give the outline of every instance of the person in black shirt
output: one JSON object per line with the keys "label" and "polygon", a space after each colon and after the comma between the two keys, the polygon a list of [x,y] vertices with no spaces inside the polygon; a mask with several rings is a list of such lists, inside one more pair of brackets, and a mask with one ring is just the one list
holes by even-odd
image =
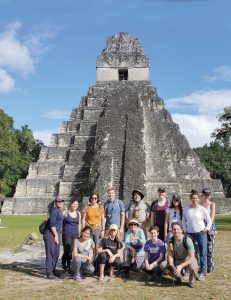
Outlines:
{"label": "person in black shirt", "polygon": [[118,226],[115,224],[111,224],[109,229],[109,233],[106,237],[101,240],[99,247],[97,251],[98,255],[99,266],[100,274],[99,279],[101,282],[104,278],[104,273],[105,265],[108,261],[110,268],[109,275],[110,277],[114,277],[114,273],[113,266],[119,267],[120,263],[120,257],[121,253],[122,243],[120,240],[118,230]]}

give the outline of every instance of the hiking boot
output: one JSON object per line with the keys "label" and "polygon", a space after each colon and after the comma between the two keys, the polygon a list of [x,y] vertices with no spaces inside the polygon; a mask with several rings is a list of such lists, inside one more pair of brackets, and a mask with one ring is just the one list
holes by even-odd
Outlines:
{"label": "hiking boot", "polygon": [[170,272],[171,275],[175,278],[177,282],[181,282],[182,276],[179,274],[180,275],[176,274],[176,267],[172,265],[169,265],[168,268]]}
{"label": "hiking boot", "polygon": [[190,274],[189,279],[189,284],[188,282],[189,287],[194,288],[196,284],[196,280],[194,272],[193,274]]}

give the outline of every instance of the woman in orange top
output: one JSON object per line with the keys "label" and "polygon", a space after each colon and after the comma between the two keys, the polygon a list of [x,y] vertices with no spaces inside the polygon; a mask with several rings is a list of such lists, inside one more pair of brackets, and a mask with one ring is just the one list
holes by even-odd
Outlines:
{"label": "woman in orange top", "polygon": [[89,198],[89,200],[90,204],[85,207],[82,212],[82,226],[84,227],[87,225],[91,227],[92,229],[92,238],[96,246],[97,249],[98,247],[100,238],[103,238],[105,229],[105,218],[103,205],[102,207],[99,202],[99,198],[98,194],[91,194]]}

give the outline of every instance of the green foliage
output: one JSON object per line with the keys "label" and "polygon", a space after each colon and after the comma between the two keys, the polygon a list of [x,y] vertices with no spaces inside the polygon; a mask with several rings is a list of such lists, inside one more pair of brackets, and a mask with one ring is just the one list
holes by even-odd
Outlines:
{"label": "green foliage", "polygon": [[218,119],[220,123],[221,121],[221,127],[216,129],[212,134],[212,137],[215,137],[215,141],[219,142],[220,143],[226,147],[230,147],[231,139],[231,106],[224,108],[224,112],[217,117],[219,117]]}
{"label": "green foliage", "polygon": [[202,147],[196,148],[194,150],[198,155],[201,161],[205,166],[210,173],[212,178],[215,179],[221,179],[226,197],[231,197],[231,147],[224,146],[217,141],[218,142],[211,142],[209,146],[206,145]]}
{"label": "green foliage", "polygon": [[34,140],[32,131],[27,126],[23,126],[21,130],[14,129],[13,124],[13,119],[9,116],[2,110],[0,110],[0,194],[7,196],[12,196],[18,179],[26,177],[28,168],[31,161],[36,161],[38,157],[42,144],[40,141],[36,141]]}

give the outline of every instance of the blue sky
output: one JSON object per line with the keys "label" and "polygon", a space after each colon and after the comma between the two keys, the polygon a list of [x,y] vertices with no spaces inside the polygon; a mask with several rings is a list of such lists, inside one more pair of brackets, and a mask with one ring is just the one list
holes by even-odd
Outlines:
{"label": "blue sky", "polygon": [[174,119],[193,147],[202,145],[210,141],[210,134],[218,125],[216,115],[231,103],[231,0],[225,0],[79,0],[33,0],[0,0],[0,107],[14,118],[16,129],[26,124],[33,130],[35,137],[41,139],[48,144],[52,132],[59,132],[60,126],[63,120],[68,120],[71,109],[78,106],[81,97],[86,95],[89,87],[95,83],[96,73],[96,60],[105,46],[107,38],[119,32],[128,32],[133,36],[139,38],[150,61],[152,83],[157,89],[159,96],[164,99],[166,108],[171,112]]}

